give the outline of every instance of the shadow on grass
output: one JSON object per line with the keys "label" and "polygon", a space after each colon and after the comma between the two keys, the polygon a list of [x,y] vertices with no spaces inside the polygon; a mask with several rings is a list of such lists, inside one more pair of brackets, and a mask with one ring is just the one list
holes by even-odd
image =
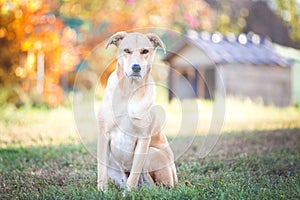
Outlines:
{"label": "shadow on grass", "polygon": [[275,199],[300,198],[299,174],[300,164],[300,129],[287,129],[283,130],[246,132],[226,134],[222,136],[211,154],[201,159],[197,153],[204,138],[199,135],[185,155],[176,161],[180,183],[175,188],[169,189],[158,186],[149,188],[145,187],[122,196],[122,190],[113,186],[105,193],[96,190],[96,161],[81,144],[74,144],[54,146],[26,147],[8,147],[0,149],[0,198],[41,199],[77,199],[81,198],[90,199],[118,199],[122,198],[129,199],[135,198],[140,199],[211,199],[220,198],[231,199],[250,198],[254,199],[269,198]]}

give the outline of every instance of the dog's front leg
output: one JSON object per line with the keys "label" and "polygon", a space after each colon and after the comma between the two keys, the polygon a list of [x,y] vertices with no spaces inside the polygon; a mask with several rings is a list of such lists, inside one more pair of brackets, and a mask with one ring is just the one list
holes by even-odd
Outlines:
{"label": "dog's front leg", "polygon": [[137,186],[139,178],[144,166],[145,160],[146,159],[149,148],[149,146],[151,138],[141,138],[143,139],[138,139],[135,150],[135,154],[133,160],[132,168],[130,172],[130,174],[127,180],[127,189],[129,190],[134,187]]}
{"label": "dog's front leg", "polygon": [[98,176],[97,181],[98,189],[101,190],[107,189],[108,185],[108,168],[107,170],[109,147],[109,138],[108,133],[105,133],[105,131],[100,131],[99,134],[97,148],[97,158]]}

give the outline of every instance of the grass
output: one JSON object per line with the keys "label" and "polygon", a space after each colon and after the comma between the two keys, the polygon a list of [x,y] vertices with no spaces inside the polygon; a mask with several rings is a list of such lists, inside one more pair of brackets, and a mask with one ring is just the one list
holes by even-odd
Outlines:
{"label": "grass", "polygon": [[[62,107],[54,109],[38,109],[28,108],[16,109],[11,106],[1,107],[0,112],[0,199],[136,199],[300,199],[300,125],[299,108],[286,108],[264,107],[259,104],[251,104],[249,110],[244,106],[249,103],[234,100],[230,100],[228,106],[232,106],[230,102],[248,111],[226,113],[225,132],[219,139],[212,152],[204,158],[199,154],[203,140],[213,136],[205,135],[200,132],[187,152],[181,157],[176,162],[179,179],[179,184],[174,188],[169,189],[161,186],[144,187],[123,195],[123,190],[111,185],[107,192],[99,192],[96,188],[96,160],[81,143],[79,138],[74,129],[71,109]],[[239,115],[243,115],[244,119],[252,123],[251,127],[239,122]],[[199,102],[202,111],[209,110],[209,102]],[[259,120],[255,119],[251,112],[260,114]],[[265,129],[264,124],[271,125]],[[245,116],[242,112],[251,113]],[[182,143],[187,142],[182,138]]]}
{"label": "grass", "polygon": [[[284,129],[296,128],[300,128],[300,108],[292,107],[277,107],[270,105],[266,106],[261,102],[254,102],[249,99],[244,99],[244,100],[228,97],[226,99],[225,114],[224,112],[225,118],[222,130],[224,134],[238,131],[272,130],[286,128]],[[169,104],[160,104],[166,111],[168,119],[166,123],[166,131],[172,135],[177,134],[179,127],[174,126],[174,124],[181,124],[181,116],[193,118],[193,113],[188,109],[194,104],[193,100],[184,100],[182,103],[174,101]],[[212,109],[214,105],[209,101],[198,100],[197,102],[199,114],[200,125],[198,128],[198,134],[207,134],[212,122]],[[222,114],[224,113],[219,113],[216,110],[216,114]],[[186,127],[190,127],[187,123]]]}

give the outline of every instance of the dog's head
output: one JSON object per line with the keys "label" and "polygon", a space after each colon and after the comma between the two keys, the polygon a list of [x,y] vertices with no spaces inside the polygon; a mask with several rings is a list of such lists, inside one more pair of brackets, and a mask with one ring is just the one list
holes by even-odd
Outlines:
{"label": "dog's head", "polygon": [[123,31],[115,34],[110,38],[106,47],[112,44],[116,45],[118,48],[118,63],[124,72],[125,76],[128,78],[139,80],[143,79],[146,75],[151,69],[156,47],[160,46],[165,52],[165,45],[157,35],[152,33],[147,34],[135,33],[137,32],[131,33],[127,33]]}

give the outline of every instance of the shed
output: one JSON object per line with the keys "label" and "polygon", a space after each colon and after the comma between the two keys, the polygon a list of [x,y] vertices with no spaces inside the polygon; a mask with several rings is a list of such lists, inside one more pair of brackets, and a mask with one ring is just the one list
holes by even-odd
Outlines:
{"label": "shed", "polygon": [[[255,34],[243,34],[236,36],[232,34],[225,36],[219,33],[215,33],[188,31],[188,32],[168,53],[163,60],[170,64],[170,71],[168,84],[169,90],[169,101],[176,95],[179,99],[188,98],[198,98],[213,99],[216,94],[220,93],[224,87],[226,95],[242,97],[248,97],[252,99],[262,99],[265,104],[273,104],[277,106],[288,106],[291,102],[291,63],[285,58],[276,53],[270,41]],[[186,82],[188,82],[192,90],[188,89]]]}

